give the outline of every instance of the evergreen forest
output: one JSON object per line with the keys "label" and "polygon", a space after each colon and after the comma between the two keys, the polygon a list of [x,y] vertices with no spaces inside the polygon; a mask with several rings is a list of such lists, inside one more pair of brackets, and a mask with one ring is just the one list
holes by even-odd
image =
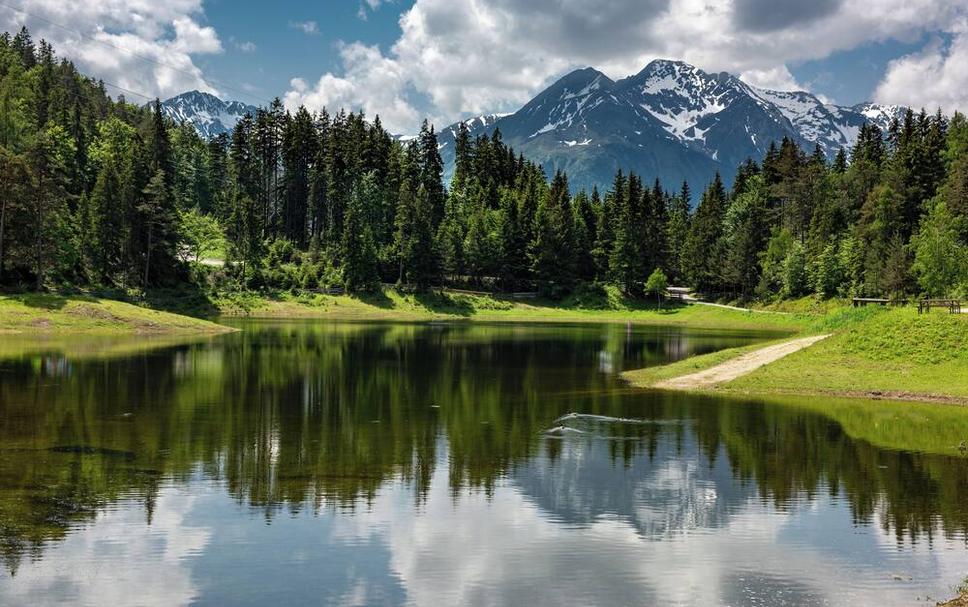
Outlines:
{"label": "evergreen forest", "polygon": [[808,295],[898,297],[968,295],[968,121],[963,115],[909,111],[885,132],[870,124],[861,129],[856,145],[829,158],[819,149],[805,150],[789,139],[774,143],[762,162],[748,161],[738,168],[729,188],[718,174],[700,193],[622,168],[606,190],[571,191],[566,173],[547,174],[503,142],[500,133],[472,138],[464,126],[457,134],[453,179],[446,184],[435,129],[425,122],[417,137],[401,140],[361,113],[285,109],[279,100],[242,119],[231,134],[203,140],[191,125],[167,121],[157,100],[146,104],[110,97],[104,83],[86,76],[26,30],[0,36],[0,285],[9,290],[108,289],[135,291],[188,285],[208,290],[289,290],[341,288],[364,293],[389,283],[417,291],[448,286],[503,292],[536,291],[554,298],[612,283],[634,297],[665,284],[688,286],[708,296],[733,300],[793,298]]}

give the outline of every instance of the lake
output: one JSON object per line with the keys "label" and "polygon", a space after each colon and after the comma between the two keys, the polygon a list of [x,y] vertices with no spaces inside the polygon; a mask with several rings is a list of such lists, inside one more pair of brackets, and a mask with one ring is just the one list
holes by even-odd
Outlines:
{"label": "lake", "polygon": [[243,332],[191,341],[87,338],[45,341],[0,337],[0,605],[698,605],[934,605],[968,575],[968,461],[955,446],[968,436],[968,411],[953,407],[800,398],[774,402],[631,389],[618,373],[772,337],[760,334],[614,325],[382,324],[235,321]]}

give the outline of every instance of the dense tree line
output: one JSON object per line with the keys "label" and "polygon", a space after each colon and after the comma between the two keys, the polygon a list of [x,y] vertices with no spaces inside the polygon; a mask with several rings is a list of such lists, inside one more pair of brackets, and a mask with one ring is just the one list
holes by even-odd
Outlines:
{"label": "dense tree line", "polygon": [[674,193],[631,172],[618,171],[609,190],[571,193],[565,173],[548,176],[502,141],[500,132],[475,138],[462,126],[457,134],[453,180],[445,187],[437,134],[426,122],[417,137],[402,142],[359,113],[287,111],[278,100],[239,122],[231,134],[204,141],[190,125],[166,121],[158,102],[142,107],[108,97],[104,84],[83,76],[42,41],[36,45],[26,30],[0,36],[0,283],[38,288],[66,285],[142,288],[199,280],[189,261],[222,254],[229,263],[207,276],[219,284],[244,288],[314,288],[341,285],[352,291],[368,291],[385,281],[420,289],[446,284],[505,290],[538,290],[557,297],[581,285],[611,283],[634,295],[670,281],[709,293],[745,298],[926,293],[938,296],[968,290],[968,125],[964,117],[908,113],[885,133],[870,124],[861,129],[856,146],[830,161],[817,149],[810,155],[788,139],[772,147],[761,164],[751,160],[740,167],[729,191],[718,175],[694,202],[687,184]]}

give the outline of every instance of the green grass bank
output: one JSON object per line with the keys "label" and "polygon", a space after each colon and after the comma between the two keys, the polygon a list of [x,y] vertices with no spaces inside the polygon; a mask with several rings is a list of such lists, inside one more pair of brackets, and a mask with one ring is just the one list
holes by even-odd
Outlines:
{"label": "green grass bank", "polygon": [[241,294],[219,297],[213,301],[223,315],[236,317],[294,319],[325,319],[347,321],[406,321],[463,320],[521,322],[608,322],[741,330],[758,330],[792,333],[802,331],[811,322],[808,316],[754,312],[746,312],[708,306],[679,304],[666,302],[661,309],[651,302],[622,297],[616,290],[608,289],[601,296],[573,297],[559,302],[547,300],[517,300],[444,291],[422,294],[410,294],[391,289],[385,289],[376,294],[362,297],[314,294],[295,295],[284,293],[269,297]]}
{"label": "green grass bank", "polygon": [[[780,394],[817,395],[928,401],[968,405],[968,315],[954,315],[942,312],[920,315],[911,307],[892,309],[870,308],[854,309],[842,308],[815,318],[804,329],[804,334],[833,333],[830,338],[716,387],[715,391],[747,394]],[[631,371],[624,375],[634,386],[649,387],[660,381],[707,369],[763,346],[763,345],[727,350],[685,360],[663,367]]]}
{"label": "green grass bank", "polygon": [[13,334],[33,337],[79,335],[165,335],[188,334],[216,334],[234,330],[207,320],[157,310],[110,299],[82,296],[66,296],[43,294],[0,295],[0,335]]}

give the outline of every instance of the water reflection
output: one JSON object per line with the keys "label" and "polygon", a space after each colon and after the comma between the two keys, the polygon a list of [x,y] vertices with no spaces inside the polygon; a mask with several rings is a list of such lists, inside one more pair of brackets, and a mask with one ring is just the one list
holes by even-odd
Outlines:
{"label": "water reflection", "polygon": [[[254,604],[284,599],[284,604],[515,603],[851,604],[862,598],[895,605],[942,592],[968,572],[968,464],[953,447],[968,434],[968,414],[930,407],[801,401],[782,404],[740,402],[630,390],[617,380],[616,372],[752,341],[764,336],[594,326],[264,324],[212,340],[148,347],[74,348],[70,342],[0,347],[0,604],[111,604],[134,588],[143,603]],[[170,584],[145,580],[155,571]]]}

